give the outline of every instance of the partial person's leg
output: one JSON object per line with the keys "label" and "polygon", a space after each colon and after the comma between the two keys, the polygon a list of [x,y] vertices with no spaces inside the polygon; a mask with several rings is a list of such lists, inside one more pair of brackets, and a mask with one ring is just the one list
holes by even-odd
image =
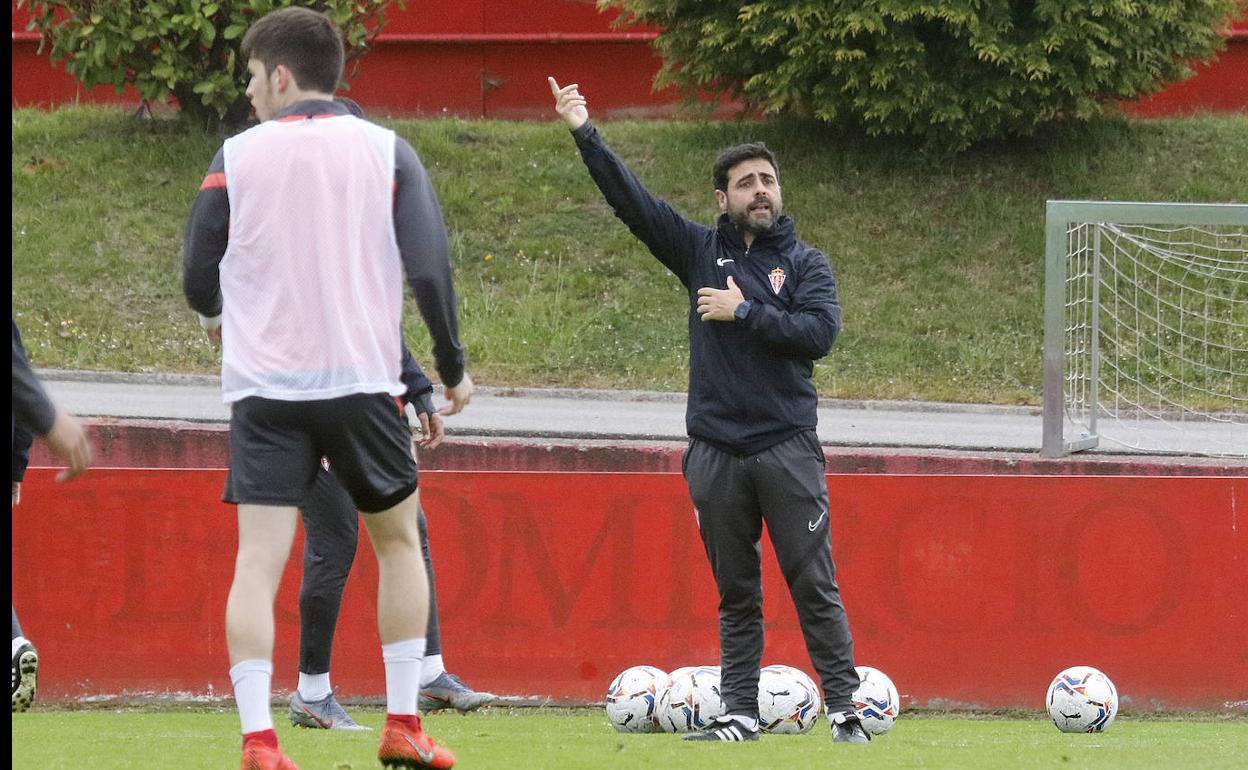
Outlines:
{"label": "partial person's leg", "polygon": [[378,563],[378,627],[387,681],[387,717],[382,731],[378,755],[384,766],[450,768],[455,757],[424,733],[417,706],[428,616],[428,584],[420,548],[418,474],[410,443],[410,433],[393,401],[384,395],[372,394],[333,399],[318,428],[318,443],[342,484],[350,493],[363,517]]}
{"label": "partial person's leg", "polygon": [[721,693],[727,713],[758,719],[758,677],[764,642],[759,539],[762,522],[746,467],[753,459],[734,456],[695,439],[685,456],[684,471],[697,517],[700,532],[720,596]]}
{"label": "partial person's leg", "polygon": [[303,578],[299,597],[300,615],[300,657],[298,686],[290,701],[288,717],[293,726],[317,729],[368,730],[352,719],[334,697],[330,674],[332,647],[344,589],[355,556],[358,540],[358,513],[350,495],[331,472],[319,466],[313,488],[300,510],[305,532]]}
{"label": "partial person's leg", "polygon": [[364,521],[378,561],[378,631],[382,644],[387,686],[387,718],[381,737],[379,757],[385,766],[450,768],[454,763],[454,756],[449,750],[436,744],[424,731],[417,709],[422,658],[424,654],[428,607],[428,582],[420,557],[419,497],[416,491],[387,511],[364,515]]}
{"label": "partial person's leg", "polygon": [[[441,659],[442,653],[439,622],[437,608],[436,583],[428,535],[427,521],[423,506],[418,506],[418,525],[421,553],[428,584],[428,616],[426,636],[426,650],[424,667],[436,668],[431,677],[425,674],[422,667],[422,684],[433,679],[440,673],[445,670]],[[436,657],[437,661],[430,661]]]}
{"label": "partial person's leg", "polygon": [[344,590],[356,553],[358,541],[358,513],[350,495],[330,472],[320,468],[313,489],[301,511],[305,534],[302,582],[299,597],[300,620],[299,691],[304,699],[319,700],[331,693],[329,678],[333,642]]}
{"label": "partial person's leg", "polygon": [[462,713],[474,710],[493,701],[495,697],[492,693],[475,691],[446,670],[441,648],[436,586],[425,512],[421,506],[418,521],[422,555],[428,580],[429,592],[429,616],[427,630],[426,652],[421,669],[421,688],[418,701],[419,712],[427,712],[450,708],[454,708]]}
{"label": "partial person's leg", "polygon": [[226,627],[232,679],[244,735],[273,729],[270,706],[274,628],[274,600],[295,533],[297,509],[292,506],[276,506],[241,504],[238,508],[239,540],[234,577],[227,602]]}
{"label": "partial person's leg", "polygon": [[386,658],[387,698],[388,712],[394,714],[416,714],[421,662],[425,651],[425,636],[428,620],[428,580],[420,555],[420,534],[418,522],[419,494],[415,492],[395,506],[382,512],[365,514],[363,518],[378,561],[378,632]]}
{"label": "partial person's leg", "polygon": [[243,734],[242,765],[244,769],[294,770],[295,765],[281,752],[270,709],[274,636],[274,602],[297,526],[297,505],[307,497],[313,482],[317,460],[304,425],[304,404],[249,397],[232,403],[229,440],[231,464],[223,499],[238,504],[238,547],[234,575],[226,607],[226,634],[231,666],[230,672]]}
{"label": "partial person's leg", "polygon": [[830,518],[823,452],[816,435],[812,431],[793,438],[761,454],[756,476],[759,496],[770,537],[796,609],[811,661],[821,680],[827,713],[833,722],[843,721],[853,715],[851,695],[860,682],[854,667],[852,636],[837,582],[831,553]]}

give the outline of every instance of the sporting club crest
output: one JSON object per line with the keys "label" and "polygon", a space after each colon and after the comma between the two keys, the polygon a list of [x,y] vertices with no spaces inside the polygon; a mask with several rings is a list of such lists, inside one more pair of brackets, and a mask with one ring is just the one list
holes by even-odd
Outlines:
{"label": "sporting club crest", "polygon": [[786,273],[781,267],[775,267],[769,274],[770,281],[773,292],[778,295],[786,279]]}

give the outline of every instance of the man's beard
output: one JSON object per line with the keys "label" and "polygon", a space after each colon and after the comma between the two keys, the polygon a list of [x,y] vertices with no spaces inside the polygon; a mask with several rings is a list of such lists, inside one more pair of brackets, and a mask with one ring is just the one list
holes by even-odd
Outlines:
{"label": "man's beard", "polygon": [[771,201],[766,201],[770,207],[770,215],[765,222],[753,219],[749,208],[760,201],[756,200],[743,209],[729,212],[730,221],[740,230],[755,235],[759,235],[767,232],[773,228],[780,215],[780,213]]}

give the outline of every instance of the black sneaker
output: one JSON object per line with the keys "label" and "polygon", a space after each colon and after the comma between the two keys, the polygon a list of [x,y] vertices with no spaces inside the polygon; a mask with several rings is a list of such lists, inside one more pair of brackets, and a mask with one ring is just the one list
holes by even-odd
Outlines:
{"label": "black sneaker", "polygon": [[755,741],[759,740],[760,734],[758,728],[751,729],[745,726],[740,719],[729,715],[719,717],[708,728],[701,732],[684,736],[682,740],[691,741],[719,741],[728,742]]}
{"label": "black sneaker", "polygon": [[834,742],[857,744],[865,744],[870,742],[871,736],[863,727],[859,719],[850,717],[842,722],[832,722],[831,728]]}

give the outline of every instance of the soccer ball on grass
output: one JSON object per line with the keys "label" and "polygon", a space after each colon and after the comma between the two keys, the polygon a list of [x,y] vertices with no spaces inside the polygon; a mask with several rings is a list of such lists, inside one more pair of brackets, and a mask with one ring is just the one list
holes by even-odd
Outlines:
{"label": "soccer ball on grass", "polygon": [[1087,666],[1075,666],[1060,672],[1050,685],[1046,697],[1046,703],[1049,714],[1057,728],[1063,732],[1076,733],[1102,732],[1111,725],[1116,715],[1118,706],[1118,695],[1112,681],[1097,669]]}
{"label": "soccer ball on grass", "polygon": [[759,704],[760,726],[763,731],[776,734],[803,734],[809,732],[817,721],[823,706],[822,698],[814,682],[801,670],[786,665],[771,665],[760,670],[759,687]]}
{"label": "soccer ball on grass", "polygon": [[889,732],[900,714],[900,704],[898,691],[889,677],[877,669],[859,665],[855,669],[861,681],[852,698],[855,714],[866,731],[877,736]]}
{"label": "soccer ball on grass", "polygon": [[671,673],[666,690],[660,699],[658,714],[659,724],[664,731],[680,733],[701,731],[707,727],[718,717],[724,714],[725,710],[720,693],[720,671],[716,666],[682,667]]}
{"label": "soccer ball on grass", "polygon": [[612,682],[606,695],[605,704],[608,720],[618,732],[649,733],[661,730],[657,720],[659,701],[666,687],[668,675],[658,668],[643,665],[629,668],[620,673]]}

